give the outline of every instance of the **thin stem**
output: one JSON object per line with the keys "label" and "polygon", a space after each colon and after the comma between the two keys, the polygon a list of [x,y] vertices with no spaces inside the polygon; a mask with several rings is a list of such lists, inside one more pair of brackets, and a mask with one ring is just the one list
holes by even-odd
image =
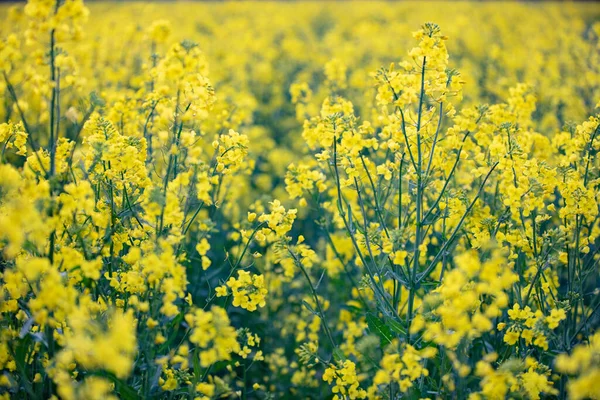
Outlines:
{"label": "thin stem", "polygon": [[433,211],[437,206],[441,200],[450,181],[455,172],[458,165],[460,161],[460,157],[464,146],[464,143],[469,135],[470,135],[470,131],[467,131],[462,141],[461,147],[460,147],[456,156],[456,159],[448,176],[444,183],[444,184],[438,196],[432,205],[429,209],[425,214],[422,221],[427,221],[427,220]]}
{"label": "thin stem", "polygon": [[401,229],[402,225],[402,170],[404,161],[405,153],[402,153],[402,156],[399,164],[398,185],[398,189],[399,193],[398,198],[398,229]]}
{"label": "thin stem", "polygon": [[27,134],[27,140],[31,148],[35,155],[39,165],[46,176],[48,173],[46,170],[38,153],[39,148],[33,136],[30,128],[23,111],[20,106],[16,92],[7,75],[5,70],[3,71],[3,75],[9,92],[18,111],[25,130]]}
{"label": "thin stem", "polygon": [[498,166],[499,162],[495,162],[492,167],[482,182],[476,195],[463,215],[451,235],[449,239],[444,244],[438,253],[423,273],[417,279],[416,283],[418,283],[425,279],[434,268],[449,246],[453,241],[462,227],[462,225],[478,199],[487,181],[497,166]]}
{"label": "thin stem", "polygon": [[388,231],[387,226],[384,220],[381,212],[381,208],[379,203],[376,189],[370,173],[367,167],[363,156],[361,154],[360,157],[363,167],[364,168],[371,186],[373,193],[374,201],[375,203],[376,213],[378,216],[385,233],[388,239],[391,238]]}
{"label": "thin stem", "polygon": [[432,145],[429,156],[428,165],[427,164],[425,175],[426,179],[428,179],[431,169],[432,163],[435,153],[435,149],[438,141],[438,137],[440,130],[443,114],[443,102],[440,102],[439,116],[438,123],[434,137]]}
{"label": "thin stem", "polygon": [[288,251],[294,260],[296,264],[300,269],[307,280],[316,304],[325,332],[333,347],[335,350],[337,347],[336,343],[329,329],[326,318],[320,303],[317,293],[310,277],[305,268],[294,252],[288,247]]}
{"label": "thin stem", "polygon": [[[50,156],[50,172],[49,170],[50,177],[53,177],[55,173],[56,155],[56,142],[58,138],[58,133],[55,126],[55,120],[58,119],[57,112],[57,103],[59,100],[59,83],[57,80],[57,76],[55,64],[55,29],[53,28],[50,34],[50,77],[53,84],[50,107],[50,136],[49,140]],[[56,9],[58,9],[58,0],[56,2]]]}
{"label": "thin stem", "polygon": [[410,329],[416,292],[416,278],[419,265],[420,253],[420,247],[422,239],[422,225],[423,189],[422,162],[421,136],[420,132],[422,115],[422,108],[425,94],[424,87],[425,77],[426,57],[423,57],[423,61],[421,73],[421,88],[418,109],[416,132],[417,138],[417,168],[416,172],[417,176],[416,211],[415,220],[416,224],[415,233],[415,240],[413,252],[413,261],[412,272],[410,278],[409,296],[406,322],[407,330],[407,342],[410,342]]}

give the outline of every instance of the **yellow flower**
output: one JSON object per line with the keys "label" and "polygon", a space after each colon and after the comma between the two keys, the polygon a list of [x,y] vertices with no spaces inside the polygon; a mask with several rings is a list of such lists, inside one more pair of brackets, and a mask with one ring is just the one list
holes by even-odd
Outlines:
{"label": "yellow flower", "polygon": [[255,311],[259,307],[264,307],[266,303],[265,298],[268,292],[267,288],[265,287],[263,275],[251,275],[248,271],[239,270],[237,278],[231,276],[225,284],[231,289],[233,297],[232,305],[243,308],[249,311]]}

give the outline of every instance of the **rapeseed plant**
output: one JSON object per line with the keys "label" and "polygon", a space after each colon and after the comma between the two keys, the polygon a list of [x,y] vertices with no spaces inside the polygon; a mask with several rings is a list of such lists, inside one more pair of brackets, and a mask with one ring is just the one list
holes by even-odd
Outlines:
{"label": "rapeseed plant", "polygon": [[0,95],[0,328],[0,397],[7,398],[103,399],[108,398],[326,398],[345,399],[454,398],[599,398],[599,289],[600,81],[598,9],[590,5],[508,5],[505,18],[495,14],[497,5],[449,4],[434,10],[416,4],[280,5],[225,4],[121,5],[85,4],[80,0],[29,0],[26,4],[0,8]]}

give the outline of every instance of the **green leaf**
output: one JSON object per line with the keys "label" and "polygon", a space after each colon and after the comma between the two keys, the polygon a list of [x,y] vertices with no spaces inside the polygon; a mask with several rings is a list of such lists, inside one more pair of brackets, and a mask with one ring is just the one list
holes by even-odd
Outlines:
{"label": "green leaf", "polygon": [[201,369],[199,356],[199,352],[198,348],[196,348],[193,355],[192,359],[193,363],[193,371],[196,384],[200,381],[201,377]]}
{"label": "green leaf", "polygon": [[112,381],[115,385],[115,392],[118,393],[120,398],[126,400],[137,400],[142,398],[138,395],[137,391],[127,384],[122,380],[118,378],[112,373],[105,371],[101,371],[96,373],[91,373],[94,375],[101,376],[107,378]]}
{"label": "green leaf", "polygon": [[382,347],[392,342],[394,338],[392,331],[380,318],[375,315],[371,313],[367,313],[366,318],[369,329],[374,333],[380,337]]}
{"label": "green leaf", "polygon": [[162,352],[167,349],[171,347],[177,337],[179,332],[177,328],[180,325],[184,318],[184,313],[180,312],[169,324],[171,332],[166,342],[162,344],[159,348],[159,352]]}
{"label": "green leaf", "polygon": [[333,359],[337,362],[343,362],[345,359],[343,352],[338,348],[336,347],[333,351]]}
{"label": "green leaf", "polygon": [[354,232],[354,228],[352,216],[352,211],[349,202],[346,201],[346,205],[348,210],[347,212],[348,218],[348,224],[350,232]]}
{"label": "green leaf", "polygon": [[386,318],[385,324],[395,333],[401,335],[406,335],[406,330],[402,324],[392,318]]}
{"label": "green leaf", "polygon": [[25,335],[21,340],[17,341],[18,344],[15,351],[14,358],[17,366],[22,367],[28,365],[26,361],[27,355],[29,352],[29,348],[33,341],[33,337],[30,335]]}
{"label": "green leaf", "polygon": [[435,288],[437,287],[442,283],[438,281],[429,281],[427,282],[421,282],[420,285],[422,287],[426,287],[424,288],[431,287]]}

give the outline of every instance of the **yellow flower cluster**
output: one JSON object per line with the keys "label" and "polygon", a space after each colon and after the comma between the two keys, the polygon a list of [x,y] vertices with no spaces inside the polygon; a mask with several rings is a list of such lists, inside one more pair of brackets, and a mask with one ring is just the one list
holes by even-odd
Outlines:
{"label": "yellow flower cluster", "polygon": [[[564,309],[553,309],[548,316],[544,318],[542,312],[538,309],[534,314],[528,306],[521,310],[519,304],[515,304],[512,309],[508,310],[509,319],[513,322],[509,324],[503,340],[510,345],[515,345],[520,338],[524,339],[525,343],[529,345],[533,344],[548,351],[548,343],[543,331],[544,327],[551,330],[556,328],[562,320],[566,319],[566,313]],[[498,324],[498,329],[502,330],[506,327],[505,323]]]}
{"label": "yellow flower cluster", "polygon": [[239,270],[237,278],[231,276],[226,283],[226,287],[222,286],[216,289],[216,296],[221,297],[227,295],[227,288],[229,288],[233,297],[232,305],[243,308],[249,311],[253,311],[257,310],[257,307],[264,307],[266,303],[265,298],[268,292],[264,282],[264,275],[253,275],[247,271]]}
{"label": "yellow flower cluster", "polygon": [[[508,297],[507,292],[518,279],[504,258],[499,254],[493,254],[490,259],[482,263],[478,258],[475,252],[466,252],[455,258],[456,268],[448,272],[442,284],[424,298],[424,313],[415,317],[410,329],[415,333],[424,328],[423,339],[434,342],[450,349],[456,349],[464,339],[472,340],[490,331],[494,328],[493,320],[501,315],[503,310],[508,304]],[[431,308],[429,317],[426,308]]]}
{"label": "yellow flower cluster", "polygon": [[[89,315],[93,310],[81,306],[70,314],[68,321],[68,330],[59,342],[62,348],[56,355],[48,369],[49,376],[57,383],[59,395],[63,398],[68,399],[81,398],[83,391],[91,390],[91,388],[81,388],[81,384],[76,384],[72,378],[76,366],[91,370],[104,370],[112,373],[119,378],[124,378],[129,375],[133,366],[137,348],[136,344],[135,323],[132,313],[122,314],[119,310],[107,320],[110,324],[105,330],[98,327],[98,320]],[[84,384],[93,387],[98,384],[92,377],[85,380]],[[103,388],[100,393],[109,392],[108,388]],[[107,386],[109,382],[104,381]],[[88,382],[91,378],[92,382]]]}
{"label": "yellow flower cluster", "polygon": [[257,232],[257,240],[262,241],[272,238],[272,240],[278,240],[286,237],[285,236],[291,229],[297,213],[297,209],[292,209],[286,210],[279,200],[275,200],[269,203],[271,211],[270,213],[265,213],[259,216],[258,220],[262,225],[266,225],[266,227],[261,229]]}
{"label": "yellow flower cluster", "polygon": [[203,350],[200,350],[200,364],[204,367],[208,367],[217,361],[226,360],[230,359],[232,353],[240,352],[239,344],[236,339],[237,335],[235,329],[230,326],[230,321],[225,310],[214,305],[209,312],[200,309],[196,310],[192,313],[186,315],[186,321],[192,329],[189,339],[191,343],[198,345]]}
{"label": "yellow flower cluster", "polygon": [[362,399],[366,398],[366,392],[359,387],[359,382],[357,377],[355,364],[351,360],[346,360],[338,366],[331,364],[325,371],[322,379],[330,384],[335,381],[331,391],[334,393],[334,399]]}
{"label": "yellow flower cluster", "polygon": [[389,385],[393,382],[398,384],[401,393],[405,393],[413,386],[413,382],[422,377],[427,377],[429,374],[428,370],[423,366],[422,361],[435,356],[437,352],[435,348],[431,347],[424,348],[420,352],[410,345],[408,345],[401,351],[401,355],[398,353],[388,354],[384,355],[381,361],[381,369],[379,369],[373,379],[373,387],[369,388],[369,392],[373,398],[377,392],[377,386],[382,385]]}
{"label": "yellow flower cluster", "polygon": [[544,395],[557,395],[558,391],[552,386],[552,382],[549,379],[550,372],[548,368],[538,363],[533,358],[527,357],[523,363],[520,360],[510,359],[501,364],[498,369],[494,370],[490,364],[498,359],[498,353],[489,353],[480,361],[477,364],[475,373],[482,378],[480,385],[482,390],[477,393],[473,393],[469,398],[473,400],[484,399],[504,399],[508,397],[521,396],[531,399],[540,399]]}
{"label": "yellow flower cluster", "polygon": [[559,355],[556,359],[556,366],[559,371],[567,374],[576,376],[568,383],[568,393],[570,398],[575,399],[600,398],[600,390],[597,383],[600,376],[600,365],[599,361],[600,351],[600,335],[597,331],[589,339],[589,343],[577,345],[570,355],[564,354]]}
{"label": "yellow flower cluster", "polygon": [[14,124],[10,123],[2,123],[0,126],[0,142],[4,144],[5,149],[10,149],[14,147],[17,151],[16,154],[22,156],[26,156],[27,152],[26,145],[28,136],[23,127],[21,123]]}

